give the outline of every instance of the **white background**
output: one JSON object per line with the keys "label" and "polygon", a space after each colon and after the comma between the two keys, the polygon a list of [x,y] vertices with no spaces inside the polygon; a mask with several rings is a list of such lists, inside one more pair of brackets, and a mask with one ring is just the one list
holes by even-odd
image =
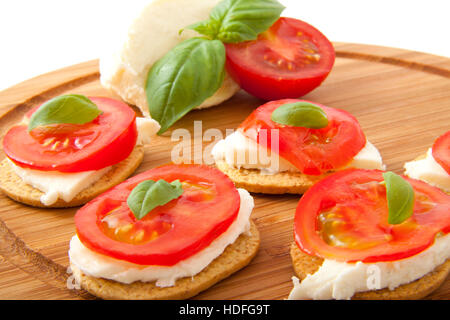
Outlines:
{"label": "white background", "polygon": [[[139,7],[149,0],[0,0],[0,90],[4,89],[31,77],[77,63],[97,58],[116,37],[116,33],[124,29]],[[372,44],[403,48],[450,57],[450,0],[284,0],[280,0],[287,8],[283,14],[301,19],[313,25],[320,30],[332,41]],[[190,0],[185,0],[187,6]]]}

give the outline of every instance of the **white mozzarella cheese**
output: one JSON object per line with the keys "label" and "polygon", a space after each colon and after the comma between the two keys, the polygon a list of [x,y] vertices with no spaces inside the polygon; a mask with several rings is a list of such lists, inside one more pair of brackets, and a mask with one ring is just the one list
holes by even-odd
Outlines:
{"label": "white mozzarella cheese", "polygon": [[[259,169],[262,174],[275,174],[279,172],[298,172],[298,169],[286,160],[280,157],[275,153],[262,146],[253,140],[245,136],[238,130],[217,143],[212,150],[212,154],[216,162],[219,161],[224,161],[229,165],[238,168],[255,169]],[[347,167],[366,169],[379,169],[383,171],[384,167],[380,153],[374,145],[367,141],[365,147],[358,153]]]}
{"label": "white mozzarella cheese", "polygon": [[[180,30],[194,23],[208,19],[210,11],[220,0],[189,0],[187,5],[187,0],[153,0],[146,5],[132,22],[124,39],[118,39],[117,48],[100,58],[100,64],[101,82],[104,87],[114,92],[127,102],[138,106],[146,116],[149,116],[145,88],[148,72],[152,65],[179,43],[194,36],[199,36],[195,31],[185,29],[180,35]],[[223,85],[214,95],[206,100],[199,108],[216,105],[228,99],[238,91],[240,87],[226,74]]]}
{"label": "white mozzarella cheese", "polygon": [[407,162],[404,166],[406,175],[412,178],[424,181],[432,185],[440,188],[450,193],[450,176],[440,164],[436,162],[432,154],[432,149],[430,148],[427,152],[427,156],[423,159]]}

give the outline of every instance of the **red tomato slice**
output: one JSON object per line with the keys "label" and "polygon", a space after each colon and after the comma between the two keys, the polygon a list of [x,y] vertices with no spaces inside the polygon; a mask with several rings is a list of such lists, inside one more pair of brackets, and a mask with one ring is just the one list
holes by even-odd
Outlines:
{"label": "red tomato slice", "polygon": [[270,28],[265,32],[259,35],[257,40],[234,44],[226,44],[227,62],[227,71],[242,88],[256,97],[266,100],[273,100],[287,98],[297,98],[303,96],[317,87],[322,83],[332,69],[335,59],[335,54],[333,46],[325,36],[312,26],[300,20],[282,17]]}
{"label": "red tomato slice", "polygon": [[[104,112],[91,122],[83,125],[65,124],[52,125],[42,128],[37,128],[29,133],[26,125],[19,125],[11,128],[4,137],[3,145],[6,155],[16,164],[21,167],[45,171],[77,172],[101,169],[118,163],[127,158],[135,146],[137,138],[136,117],[135,113],[129,106],[122,102],[107,98],[90,97],[91,100]],[[37,107],[26,115],[30,117]]]}
{"label": "red tomato slice", "polygon": [[423,182],[405,177],[411,184],[415,192],[415,202],[413,216],[398,225],[388,225],[388,210],[386,196],[386,188],[378,182],[383,181],[382,171],[374,170],[348,169],[331,175],[317,183],[304,194],[299,203],[296,211],[294,227],[294,234],[295,240],[300,249],[309,254],[328,259],[352,262],[360,261],[367,262],[390,261],[406,258],[414,255],[428,248],[434,241],[437,234],[441,232],[446,233],[450,232],[450,196],[438,189]]}
{"label": "red tomato slice", "polygon": [[444,169],[449,175],[450,173],[450,131],[448,131],[437,139],[433,145],[432,149],[432,153],[433,157]]}
{"label": "red tomato slice", "polygon": [[[237,190],[229,178],[216,169],[207,166],[193,165],[165,165],[145,172],[134,177],[115,187],[87,204],[78,211],[75,216],[75,222],[78,236],[84,245],[96,252],[118,259],[142,265],[159,265],[170,266],[193,255],[206,247],[226,230],[236,218],[240,207],[240,198]],[[163,179],[169,182],[180,179],[184,191],[182,195],[163,206],[154,209],[141,220],[137,220],[129,208],[126,201],[133,188],[142,181]],[[107,221],[115,222],[108,225]]]}
{"label": "red tomato slice", "polygon": [[267,103],[257,108],[240,126],[244,133],[250,138],[255,139],[254,131],[258,133],[256,140],[259,143],[265,144],[266,139],[262,137],[262,133],[267,133],[267,147],[271,149],[272,135],[272,129],[279,129],[279,155],[290,162],[304,174],[313,175],[319,175],[326,172],[340,168],[348,164],[353,158],[366,145],[366,139],[358,122],[355,117],[343,110],[331,108],[315,103],[323,109],[327,115],[329,123],[327,127],[320,129],[312,129],[301,127],[297,127],[287,126],[276,123],[271,120],[271,116],[273,111],[282,105],[301,101],[310,102],[303,100],[284,99]]}

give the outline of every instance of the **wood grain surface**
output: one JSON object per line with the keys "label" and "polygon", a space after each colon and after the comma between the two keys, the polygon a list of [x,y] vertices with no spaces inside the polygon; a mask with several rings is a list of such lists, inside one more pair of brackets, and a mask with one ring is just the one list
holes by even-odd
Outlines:
{"label": "wood grain surface", "polygon": [[[303,98],[346,110],[358,117],[368,139],[378,147],[389,170],[401,173],[403,163],[423,154],[432,144],[435,138],[450,128],[450,59],[432,55],[384,47],[339,43],[335,43],[337,58],[335,66],[324,84]],[[72,281],[67,271],[69,241],[75,232],[73,217],[77,209],[56,209],[52,210],[36,209],[15,202],[0,194],[0,299],[90,299],[95,298],[81,290],[69,290],[66,285]],[[256,257],[249,266],[196,297],[201,299],[285,299],[292,288],[291,279],[293,272],[289,255],[289,247],[293,239],[292,234],[293,217],[299,196],[278,196],[254,195],[256,205],[252,216],[261,232],[261,247]],[[114,97],[100,86],[97,61],[90,61],[31,79],[0,93],[0,137],[33,106],[63,93],[73,93]],[[211,128],[219,128],[224,134],[226,129],[234,129],[256,107],[263,102],[240,91],[236,96],[219,106],[211,109],[191,112],[172,129],[185,128],[189,130],[193,140],[199,141],[201,135],[194,137],[193,122],[202,119],[203,132]],[[144,161],[137,173],[170,161],[172,148],[181,142],[170,139],[172,130],[157,138],[147,147]],[[450,299],[450,278],[442,286],[427,298],[433,299]],[[211,142],[205,142],[205,148]]]}

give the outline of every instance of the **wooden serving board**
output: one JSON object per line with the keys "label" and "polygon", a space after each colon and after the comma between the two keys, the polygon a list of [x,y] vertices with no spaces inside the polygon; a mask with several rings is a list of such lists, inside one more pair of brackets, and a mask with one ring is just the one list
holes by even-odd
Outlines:
{"label": "wooden serving board", "polygon": [[[358,118],[369,140],[378,147],[389,169],[401,174],[403,163],[425,153],[436,138],[450,128],[450,59],[421,53],[389,48],[363,45],[336,43],[337,61],[325,84],[303,98],[330,106],[347,110]],[[93,297],[82,290],[67,290],[67,275],[69,241],[75,232],[73,217],[77,209],[55,209],[51,210],[35,209],[15,202],[0,194],[0,299],[92,299]],[[293,239],[292,232],[293,217],[299,197],[294,195],[274,196],[254,194],[256,206],[252,215],[261,233],[261,246],[258,254],[249,266],[196,297],[202,299],[285,299],[292,288],[291,278],[293,274],[289,253],[289,247]],[[0,93],[0,137],[34,105],[64,93],[76,93],[88,95],[112,96],[99,85],[98,61],[90,61],[31,79]],[[174,127],[187,128],[193,136],[193,121],[203,120],[203,132],[209,128],[228,129],[234,129],[262,102],[242,92],[220,106],[205,110],[191,112]],[[171,150],[179,141],[171,141],[171,135],[169,131],[164,136],[155,138],[152,145],[147,147],[144,163],[138,168],[138,173],[170,161]],[[428,297],[434,299],[450,299],[450,278],[444,285]]]}

